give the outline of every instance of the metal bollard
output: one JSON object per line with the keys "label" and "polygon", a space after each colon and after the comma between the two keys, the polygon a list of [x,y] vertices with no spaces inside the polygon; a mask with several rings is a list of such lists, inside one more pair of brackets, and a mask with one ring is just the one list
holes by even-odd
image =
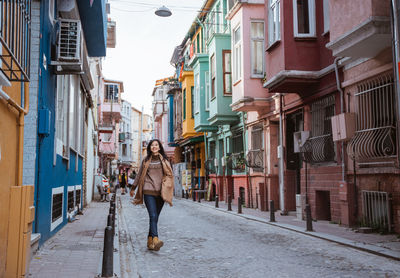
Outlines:
{"label": "metal bollard", "polygon": [[185,196],[185,197],[187,200],[189,196],[188,195],[188,191],[186,191]]}
{"label": "metal bollard", "polygon": [[274,201],[272,200],[270,200],[270,221],[268,222],[276,222],[275,219],[275,214]]}
{"label": "metal bollard", "polygon": [[200,192],[196,193],[198,194],[197,199],[198,197],[198,202],[201,203],[201,193]]}
{"label": "metal bollard", "polygon": [[228,209],[226,210],[231,211],[232,211],[232,205],[231,207],[232,199],[230,195],[228,195]]}
{"label": "metal bollard", "polygon": [[311,208],[309,204],[306,204],[305,208],[306,218],[306,231],[313,231],[312,223],[311,212]]}
{"label": "metal bollard", "polygon": [[185,198],[185,193],[183,189],[182,190],[182,198]]}
{"label": "metal bollard", "polygon": [[115,208],[114,207],[110,207],[109,210],[109,214],[114,214],[115,212]]}
{"label": "metal bollard", "polygon": [[216,195],[215,200],[215,207],[218,208],[219,208],[219,197],[220,196]]}
{"label": "metal bollard", "polygon": [[195,194],[194,190],[192,190],[192,195],[193,201],[196,201],[196,192]]}
{"label": "metal bollard", "polygon": [[101,276],[104,277],[113,277],[113,254],[114,248],[113,243],[114,239],[113,236],[112,227],[108,226],[105,228],[104,241],[103,257],[102,266],[102,272]]}
{"label": "metal bollard", "polygon": [[242,203],[241,205],[242,202],[241,197],[238,197],[238,214],[242,214]]}

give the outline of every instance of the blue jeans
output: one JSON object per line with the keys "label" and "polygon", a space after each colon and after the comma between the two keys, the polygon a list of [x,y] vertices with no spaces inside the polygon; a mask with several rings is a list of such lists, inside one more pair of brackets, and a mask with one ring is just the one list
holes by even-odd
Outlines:
{"label": "blue jeans", "polygon": [[149,232],[148,236],[157,237],[158,237],[158,230],[157,228],[159,216],[161,212],[162,208],[164,204],[164,201],[161,196],[156,196],[144,194],[144,200],[149,216]]}

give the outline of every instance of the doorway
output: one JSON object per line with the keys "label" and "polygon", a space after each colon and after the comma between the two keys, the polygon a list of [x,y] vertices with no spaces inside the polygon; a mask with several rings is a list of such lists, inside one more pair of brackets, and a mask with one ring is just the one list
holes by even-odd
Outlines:
{"label": "doorway", "polygon": [[329,221],[331,220],[331,216],[330,197],[330,192],[328,191],[316,191],[316,219],[319,220],[325,220]]}
{"label": "doorway", "polygon": [[299,153],[294,153],[294,133],[299,131],[303,131],[304,129],[303,111],[299,110],[291,114],[288,114],[286,118],[286,170],[287,168],[286,189],[287,187],[286,194],[287,194],[286,199],[287,210],[295,210],[296,206],[296,194],[301,194],[301,175],[302,161]]}

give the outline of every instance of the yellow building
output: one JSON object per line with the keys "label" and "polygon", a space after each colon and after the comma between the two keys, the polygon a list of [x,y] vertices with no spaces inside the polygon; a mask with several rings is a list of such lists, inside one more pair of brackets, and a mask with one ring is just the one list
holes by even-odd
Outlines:
{"label": "yellow building", "polygon": [[[30,33],[24,31],[30,29],[30,9],[26,6],[26,10],[14,7],[20,3],[12,3],[1,8],[2,14],[8,14],[12,17],[25,19],[18,23],[6,21],[8,17],[0,17],[0,32],[1,36],[0,49],[1,62],[0,67],[0,214],[0,277],[25,277],[28,265],[32,224],[34,217],[34,209],[33,205],[34,195],[34,185],[24,186],[22,181],[23,171],[24,119],[29,110],[29,64],[30,50],[28,46],[21,43],[28,40]],[[8,36],[8,34],[15,34],[15,36]]]}

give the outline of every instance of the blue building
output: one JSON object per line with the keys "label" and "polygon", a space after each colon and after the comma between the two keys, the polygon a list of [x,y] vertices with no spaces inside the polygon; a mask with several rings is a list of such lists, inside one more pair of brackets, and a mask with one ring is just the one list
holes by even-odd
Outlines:
{"label": "blue building", "polygon": [[44,242],[66,224],[83,205],[83,164],[85,153],[86,129],[86,112],[94,103],[90,92],[93,88],[93,79],[90,69],[90,57],[101,57],[106,55],[107,39],[107,27],[106,0],[99,0],[59,1],[51,0],[49,1],[40,1],[40,39],[38,80],[37,127],[35,185],[35,205],[36,209],[33,232],[41,235],[40,243]]}

